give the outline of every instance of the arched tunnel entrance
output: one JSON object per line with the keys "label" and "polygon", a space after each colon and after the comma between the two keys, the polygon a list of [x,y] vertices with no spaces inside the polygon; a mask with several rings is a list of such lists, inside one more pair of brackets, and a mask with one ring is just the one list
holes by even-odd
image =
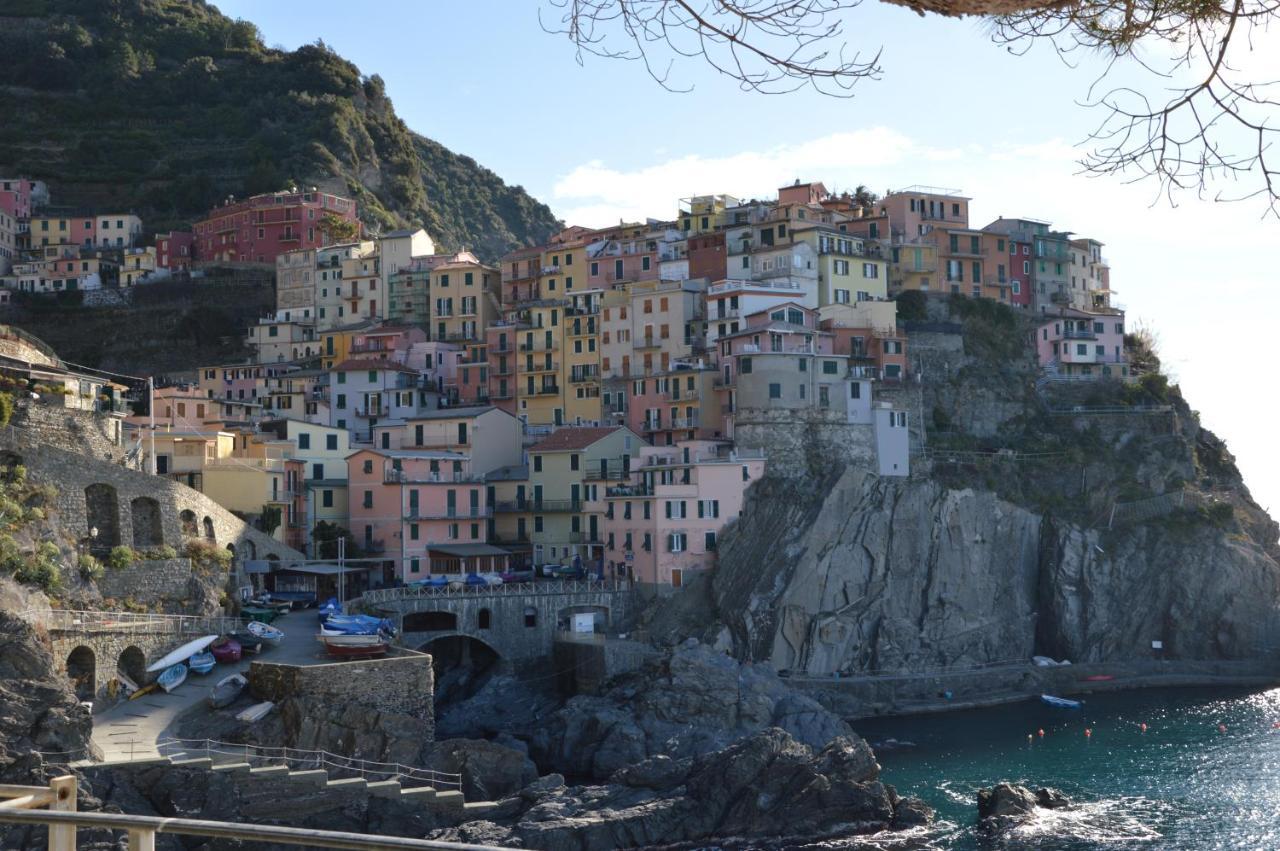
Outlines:
{"label": "arched tunnel entrance", "polygon": [[68,656],[66,664],[67,677],[71,680],[77,699],[84,701],[89,701],[94,699],[96,692],[96,655],[92,649],[83,645],[74,648]]}
{"label": "arched tunnel entrance", "polygon": [[130,679],[134,685],[141,687],[146,684],[147,672],[145,655],[141,649],[133,645],[131,645],[121,652],[117,664],[117,670]]}
{"label": "arched tunnel entrance", "polygon": [[500,657],[494,649],[484,642],[469,636],[455,634],[438,637],[417,648],[432,655],[435,681],[434,699],[437,715],[448,709],[450,705],[473,697],[485,684],[495,671]]}

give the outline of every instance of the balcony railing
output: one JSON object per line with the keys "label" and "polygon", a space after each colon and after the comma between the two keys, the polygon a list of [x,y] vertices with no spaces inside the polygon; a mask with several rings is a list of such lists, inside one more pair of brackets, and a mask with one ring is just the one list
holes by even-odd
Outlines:
{"label": "balcony railing", "polygon": [[533,365],[526,365],[524,370],[526,373],[547,372],[559,372],[559,363],[554,361],[547,363],[545,360],[540,363],[535,361]]}
{"label": "balcony railing", "polygon": [[535,387],[531,395],[540,396],[559,395],[561,391],[558,385],[544,385],[542,386]]}
{"label": "balcony railing", "polygon": [[493,516],[493,507],[476,507],[445,509],[419,509],[410,507],[405,517],[406,520],[471,520],[487,518]]}
{"label": "balcony railing", "polygon": [[527,498],[521,499],[496,502],[493,509],[499,513],[517,513],[521,512],[544,513],[574,513],[581,512],[583,504],[581,500],[539,500]]}

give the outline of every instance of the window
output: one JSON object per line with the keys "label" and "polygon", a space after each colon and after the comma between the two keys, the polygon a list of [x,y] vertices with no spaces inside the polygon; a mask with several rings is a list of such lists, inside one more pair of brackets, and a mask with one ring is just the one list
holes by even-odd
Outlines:
{"label": "window", "polygon": [[769,383],[769,399],[781,399],[781,383]]}
{"label": "window", "polygon": [[748,374],[752,373],[752,359],[749,357],[739,357],[739,371],[743,374]]}
{"label": "window", "polygon": [[838,374],[838,361],[824,361],[822,367],[823,374],[832,375]]}
{"label": "window", "polygon": [[838,275],[849,275],[849,262],[846,260],[833,260],[833,274]]}
{"label": "window", "polygon": [[861,382],[855,381],[850,383],[850,399],[862,399],[861,388]]}
{"label": "window", "polygon": [[326,450],[335,451],[338,449],[338,436],[335,434],[326,435]]}
{"label": "window", "polygon": [[333,490],[326,489],[321,492],[322,502],[322,507],[329,508],[333,507],[334,494]]}
{"label": "window", "polygon": [[300,433],[298,436],[298,447],[303,450],[310,449],[310,434],[306,433]]}
{"label": "window", "polygon": [[363,495],[362,506],[365,508],[373,508],[373,490],[364,490]]}
{"label": "window", "polygon": [[580,469],[580,456],[573,452],[570,456],[570,468],[575,471]]}
{"label": "window", "polygon": [[807,358],[802,357],[798,359],[799,372],[807,372],[808,362]]}
{"label": "window", "polygon": [[846,289],[836,289],[834,292],[834,303],[841,303],[845,304],[850,303],[850,291]]}
{"label": "window", "polygon": [[412,523],[410,526],[410,540],[416,541],[420,539],[420,526],[416,523]]}
{"label": "window", "polygon": [[534,472],[542,472],[542,460],[543,460],[541,455],[534,455],[533,458],[533,468]]}
{"label": "window", "polygon": [[410,572],[416,574],[420,572],[420,558],[412,558],[410,561]]}
{"label": "window", "polygon": [[674,533],[668,536],[668,550],[673,553],[683,552],[687,547],[687,535],[684,533]]}
{"label": "window", "polygon": [[879,265],[874,263],[863,263],[863,278],[876,279],[879,277]]}

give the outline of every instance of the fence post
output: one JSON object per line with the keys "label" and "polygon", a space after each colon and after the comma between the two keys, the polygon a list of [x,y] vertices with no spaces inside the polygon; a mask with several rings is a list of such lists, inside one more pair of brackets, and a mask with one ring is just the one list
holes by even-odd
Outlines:
{"label": "fence post", "polygon": [[155,830],[150,828],[140,828],[128,830],[128,851],[155,851]]}
{"label": "fence post", "polygon": [[[47,809],[62,812],[74,812],[77,807],[77,781],[73,774],[54,778],[48,783],[54,795],[54,799]],[[75,825],[50,825],[49,830],[49,851],[75,851],[77,843]]]}

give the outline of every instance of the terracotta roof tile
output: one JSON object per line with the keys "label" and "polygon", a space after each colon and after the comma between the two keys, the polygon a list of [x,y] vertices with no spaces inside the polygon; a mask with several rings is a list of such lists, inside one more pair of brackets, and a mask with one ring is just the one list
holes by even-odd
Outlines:
{"label": "terracotta roof tile", "polygon": [[618,425],[609,427],[566,427],[558,429],[545,439],[530,448],[530,452],[570,451],[584,449],[622,428]]}

